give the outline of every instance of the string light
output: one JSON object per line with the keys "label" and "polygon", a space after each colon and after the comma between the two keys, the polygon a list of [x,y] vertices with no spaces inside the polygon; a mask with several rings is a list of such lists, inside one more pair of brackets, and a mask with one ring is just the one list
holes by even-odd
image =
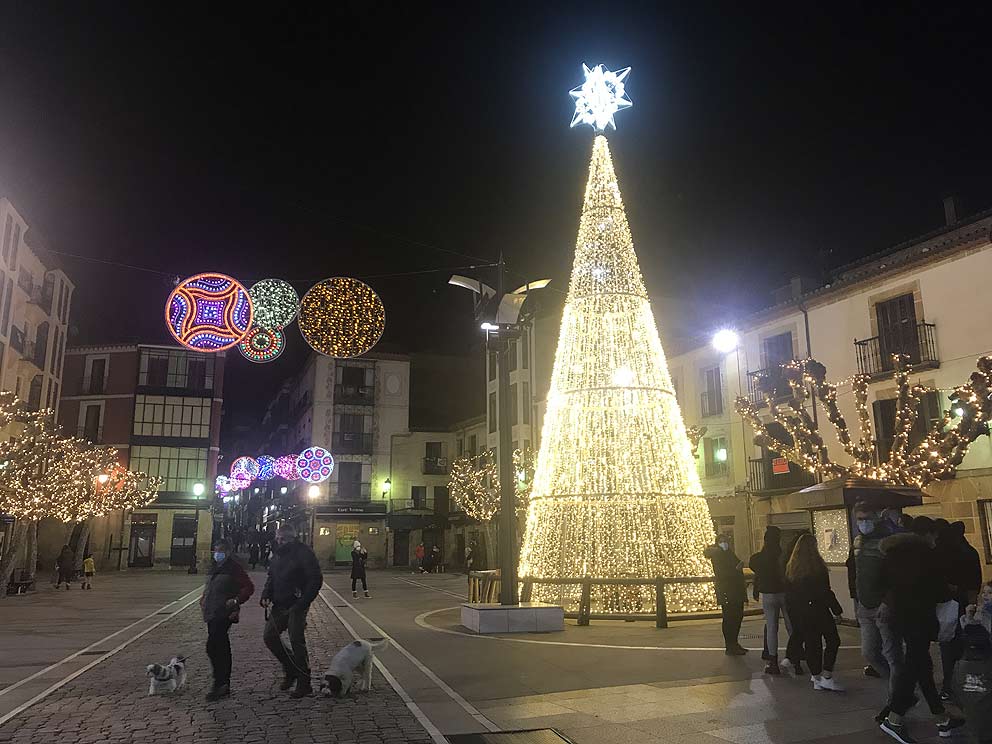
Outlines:
{"label": "string light", "polygon": [[259,470],[256,478],[260,481],[266,481],[271,479],[276,476],[275,467],[275,458],[268,455],[261,455],[256,458]]}
{"label": "string light", "polygon": [[[456,459],[452,464],[449,486],[450,495],[469,517],[484,522],[490,520],[500,511],[500,484],[498,474],[498,466],[494,457],[487,454],[476,457],[465,457]],[[513,450],[513,469],[517,476],[515,485],[516,509],[518,515],[526,511],[533,483],[534,462],[531,451]]]}
{"label": "string light", "polygon": [[218,493],[225,494],[229,493],[232,489],[232,483],[230,477],[223,475],[218,475],[215,480],[215,489]]}
{"label": "string light", "polygon": [[181,281],[168,298],[165,308],[166,323],[170,333],[180,344],[193,350],[217,352],[230,348],[239,343],[251,327],[253,316],[252,301],[246,289],[236,280],[221,273],[202,273]]}
{"label": "string light", "polygon": [[273,331],[281,330],[290,324],[295,319],[300,307],[300,299],[298,294],[291,284],[281,279],[270,278],[262,280],[253,285],[249,291],[254,307],[254,325],[266,330]]}
{"label": "string light", "polygon": [[300,476],[296,466],[298,455],[285,455],[276,459],[274,466],[275,471],[278,476],[288,481],[292,481],[299,480]]}
{"label": "string light", "polygon": [[[712,566],[702,553],[714,540],[712,524],[639,267],[605,136],[595,138],[571,277],[554,364],[520,561],[520,575],[551,578],[699,577],[712,575]],[[616,613],[650,612],[655,608],[654,587],[592,587],[592,611]],[[708,610],[716,605],[711,584],[674,584],[665,589],[670,611]],[[578,603],[579,587],[534,585],[534,600],[561,603],[574,610]]]}
{"label": "string light", "polygon": [[366,353],[377,343],[385,328],[385,311],[381,299],[369,286],[353,278],[336,277],[323,280],[315,285],[305,294],[300,308],[298,320],[301,333],[309,345],[318,353],[337,358],[351,358]]}
{"label": "string light", "polygon": [[275,360],[281,355],[285,348],[285,334],[280,330],[270,330],[256,326],[251,328],[238,345],[239,351],[245,358],[254,363],[267,363]]}
{"label": "string light", "polygon": [[334,460],[330,453],[321,447],[313,446],[301,452],[296,462],[299,478],[313,484],[319,483],[330,477],[334,467]]}

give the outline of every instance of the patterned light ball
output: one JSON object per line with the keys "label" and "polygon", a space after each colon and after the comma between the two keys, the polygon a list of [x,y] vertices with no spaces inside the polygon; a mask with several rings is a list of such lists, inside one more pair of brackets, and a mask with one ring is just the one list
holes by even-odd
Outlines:
{"label": "patterned light ball", "polygon": [[273,361],[281,355],[285,348],[285,334],[280,330],[268,330],[255,325],[248,332],[238,345],[239,351],[245,358],[254,363],[265,363]]}
{"label": "patterned light ball", "polygon": [[212,272],[195,275],[180,282],[170,295],[165,306],[166,323],[170,333],[181,345],[196,351],[218,352],[233,347],[241,341],[252,326],[253,316],[253,305],[248,291],[236,280],[226,275]]}
{"label": "patterned light ball", "polygon": [[294,481],[300,478],[297,468],[297,463],[298,455],[288,455],[277,458],[274,466],[276,474],[280,477],[288,481]]}
{"label": "patterned light ball", "polygon": [[266,481],[271,479],[276,476],[275,465],[275,458],[268,455],[260,455],[257,459],[256,458],[259,470],[256,478],[260,481]]}
{"label": "patterned light ball", "polygon": [[231,477],[232,490],[241,490],[249,488],[252,482],[252,478],[244,474],[239,474]]}
{"label": "patterned light ball", "polygon": [[231,478],[242,478],[247,477],[249,481],[253,480],[258,477],[259,471],[259,464],[253,457],[243,456],[235,460],[231,466]]}
{"label": "patterned light ball", "polygon": [[378,342],[385,328],[385,312],[383,302],[371,287],[353,278],[337,277],[323,280],[310,289],[302,299],[298,321],[301,332],[308,344],[318,353],[337,358],[351,358],[366,353]]}
{"label": "patterned light ball", "polygon": [[215,482],[215,490],[220,493],[225,494],[232,490],[232,483],[230,477],[223,475],[217,475]]}
{"label": "patterned light ball", "polygon": [[300,299],[296,290],[287,282],[282,279],[262,279],[253,285],[249,291],[254,305],[254,321],[256,325],[265,330],[280,330],[286,327],[295,319],[300,307]]}
{"label": "patterned light ball", "polygon": [[306,449],[297,458],[296,465],[300,478],[310,483],[319,483],[329,478],[334,469],[334,462],[330,453],[322,448],[314,446]]}

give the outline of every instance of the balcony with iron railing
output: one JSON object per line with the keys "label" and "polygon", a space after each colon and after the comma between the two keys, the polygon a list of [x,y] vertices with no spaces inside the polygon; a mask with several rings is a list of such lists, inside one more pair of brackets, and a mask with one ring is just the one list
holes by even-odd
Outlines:
{"label": "balcony with iron railing", "polygon": [[334,400],[336,404],[359,405],[374,405],[374,386],[360,386],[344,384],[336,384],[334,388]]}
{"label": "balcony with iron railing", "polygon": [[816,484],[820,482],[819,476],[804,469],[793,463],[788,462],[788,471],[774,472],[772,456],[762,458],[753,458],[749,460],[748,483],[751,491],[755,493],[766,492],[776,492],[784,490],[799,490]]}
{"label": "balcony with iron railing", "polygon": [[371,433],[347,432],[343,432],[339,431],[332,434],[332,454],[372,454],[372,449],[373,437]]}
{"label": "balcony with iron railing", "polygon": [[399,498],[394,498],[390,500],[390,511],[397,512],[433,513],[435,508],[435,500],[433,496],[423,496],[425,497],[405,499]]}
{"label": "balcony with iron railing", "polygon": [[443,457],[424,457],[422,464],[422,474],[429,475],[447,475],[449,466],[448,459]]}
{"label": "balcony with iron railing", "polygon": [[922,322],[915,325],[897,326],[883,331],[876,337],[854,341],[859,372],[874,377],[882,377],[892,374],[895,370],[894,355],[903,355],[908,357],[908,364],[915,368],[938,368],[940,364],[937,347],[935,324]]}
{"label": "balcony with iron railing", "polygon": [[724,410],[723,401],[722,390],[716,391],[708,391],[702,392],[700,396],[701,406],[701,417],[712,417],[722,415]]}

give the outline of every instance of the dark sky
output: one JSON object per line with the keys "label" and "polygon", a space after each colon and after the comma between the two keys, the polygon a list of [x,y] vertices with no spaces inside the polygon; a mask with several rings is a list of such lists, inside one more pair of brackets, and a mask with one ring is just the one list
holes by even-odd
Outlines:
{"label": "dark sky", "polygon": [[[815,273],[822,258],[835,265],[940,226],[942,196],[956,194],[968,213],[992,207],[989,38],[992,12],[948,4],[731,4],[378,3],[372,0],[309,10],[214,4],[6,3],[0,27],[0,186],[55,250],[154,269],[164,275],[65,258],[65,266],[78,285],[73,311],[78,343],[132,340],[167,341],[161,311],[173,275],[219,269],[250,283],[267,275],[306,281],[342,274],[362,277],[463,266],[504,253],[518,277],[550,275],[565,289],[590,150],[591,130],[567,128],[573,107],[566,91],[581,82],[580,62],[633,67],[627,86],[635,107],[618,115],[611,141],[642,267],[652,293],[748,308],[795,272]],[[476,340],[465,292],[445,287],[446,272],[368,279],[388,307],[386,342],[410,349],[456,349]],[[261,369],[233,356],[228,404],[235,411],[298,366],[306,348],[294,329],[285,359]]]}

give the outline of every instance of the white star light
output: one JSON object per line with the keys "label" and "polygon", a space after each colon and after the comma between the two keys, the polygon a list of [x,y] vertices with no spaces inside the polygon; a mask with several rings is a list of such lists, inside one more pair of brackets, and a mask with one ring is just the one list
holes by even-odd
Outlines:
{"label": "white star light", "polygon": [[582,85],[571,90],[570,94],[575,100],[575,112],[570,126],[574,127],[578,124],[589,124],[598,132],[603,132],[608,125],[616,129],[614,116],[617,111],[631,106],[632,102],[626,95],[623,82],[629,73],[630,67],[613,72],[608,70],[601,64],[590,69],[583,63],[585,81]]}

